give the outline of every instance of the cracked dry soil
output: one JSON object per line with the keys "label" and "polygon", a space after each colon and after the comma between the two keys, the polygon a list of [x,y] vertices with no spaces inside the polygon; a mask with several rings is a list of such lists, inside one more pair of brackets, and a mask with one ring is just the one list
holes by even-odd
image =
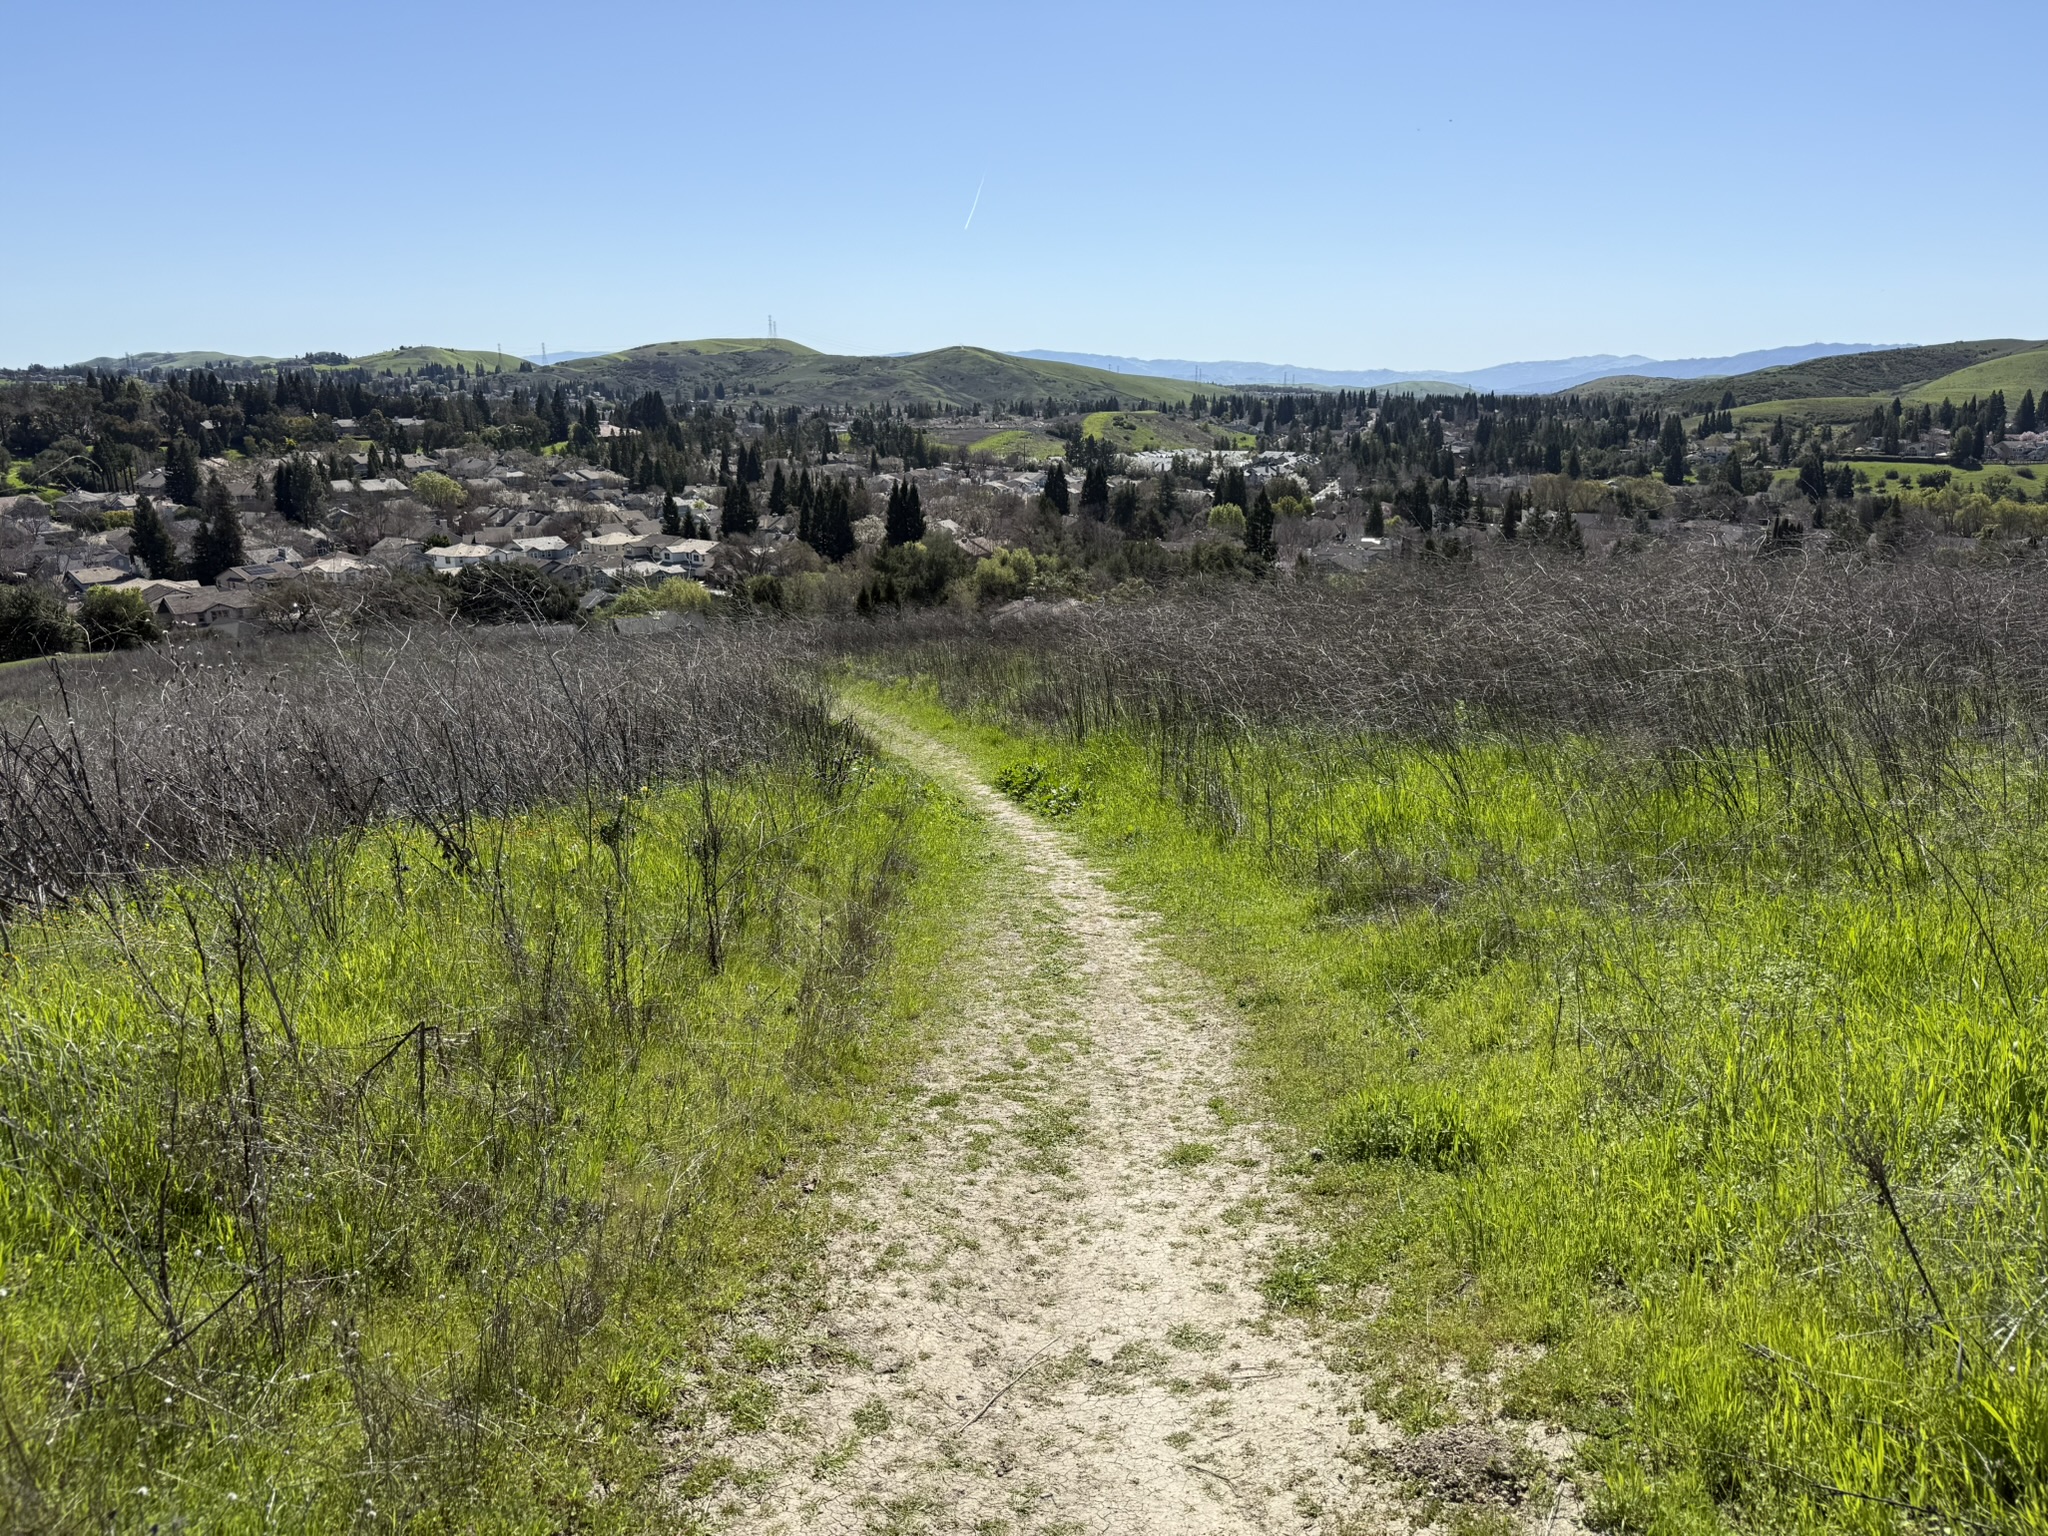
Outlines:
{"label": "cracked dry soil", "polygon": [[822,1309],[804,1325],[799,1361],[768,1373],[776,1407],[754,1434],[731,1418],[705,1428],[738,1473],[714,1499],[713,1527],[735,1533],[1349,1533],[1411,1526],[1368,1448],[1377,1439],[1303,1324],[1270,1308],[1261,1287],[1280,1251],[1298,1237],[1276,1192],[1275,1148],[1237,1074],[1236,1029],[1149,941],[1147,919],[1122,907],[1054,831],[989,790],[945,747],[878,718],[864,722],[884,743],[951,785],[994,823],[1002,847],[977,975],[961,1016],[921,1075],[919,1096],[876,1146],[850,1161],[831,1190],[834,1234],[821,1257]]}

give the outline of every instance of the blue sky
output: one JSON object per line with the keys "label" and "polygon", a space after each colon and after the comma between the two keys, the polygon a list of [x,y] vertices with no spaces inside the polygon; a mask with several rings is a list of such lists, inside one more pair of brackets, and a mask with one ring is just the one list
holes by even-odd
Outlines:
{"label": "blue sky", "polygon": [[5,0],[8,234],[0,241],[0,365],[197,346],[276,354],[428,342],[534,352],[766,330],[833,351],[896,351],[959,343],[1353,367],[1456,368],[1603,351],[1686,357],[1815,340],[1910,341],[2048,333],[2048,4],[1989,0],[1957,12],[1887,3],[1712,4],[760,6],[360,3],[345,7]]}

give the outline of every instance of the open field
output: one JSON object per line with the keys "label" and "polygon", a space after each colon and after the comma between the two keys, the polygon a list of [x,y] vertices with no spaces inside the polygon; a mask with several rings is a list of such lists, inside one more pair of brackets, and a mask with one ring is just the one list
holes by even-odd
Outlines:
{"label": "open field", "polygon": [[1035,460],[1061,455],[1065,450],[1065,444],[1060,440],[1032,430],[1012,428],[999,431],[974,441],[968,445],[972,452],[991,454],[999,458],[1019,456]]}
{"label": "open field", "polygon": [[1913,391],[1907,399],[1934,404],[1946,398],[1959,404],[1972,397],[1983,398],[1995,390],[2003,390],[2010,410],[2016,408],[2024,393],[2031,390],[2038,399],[2048,394],[2048,347],[2037,347],[1958,370]]}
{"label": "open field", "polygon": [[471,371],[517,373],[522,359],[517,354],[475,349],[458,349],[433,346],[408,346],[350,358],[346,365],[319,365],[319,372],[346,372],[354,370],[387,371],[400,374],[431,366],[451,369],[460,364]]}
{"label": "open field", "polygon": [[[800,1251],[805,1173],[903,1065],[976,837],[913,779],[878,767],[856,737],[721,645],[696,659],[669,646],[634,685],[515,644],[508,654],[385,657],[363,672],[308,663],[292,673],[293,694],[368,705],[370,745],[322,708],[245,711],[263,680],[166,671],[167,704],[82,671],[72,678],[80,735],[67,745],[21,720],[47,679],[11,688],[4,742],[5,1001],[0,1096],[8,1132],[0,1226],[7,1333],[0,1397],[16,1439],[0,1464],[0,1526],[8,1530],[643,1530],[656,1515],[660,1428],[745,1385],[711,1353],[720,1317]],[[26,881],[72,842],[72,904],[39,917],[22,905]],[[270,784],[234,766],[288,743],[304,780]],[[139,780],[113,783],[114,705],[143,730],[126,741]],[[584,697],[541,712],[520,717],[559,677]]]}
{"label": "open field", "polygon": [[[1841,578],[1725,570],[1702,588],[1667,570],[1668,594],[1600,573],[1562,593],[1480,579],[1119,616],[978,648],[952,643],[885,663],[917,680],[887,703],[1064,822],[1128,900],[1161,914],[1163,945],[1239,1008],[1273,1105],[1321,1150],[1309,1209],[1322,1238],[1291,1261],[1286,1287],[1358,1361],[1366,1404],[1412,1433],[1488,1413],[1570,1426],[1603,1530],[1912,1530],[1919,1510],[1955,1527],[2034,1531],[2048,1524],[2048,1394],[2039,1377],[2038,1263],[2048,1196],[2031,1151],[2046,1134],[2037,979],[2045,972],[2039,830],[2048,782],[1996,733],[2043,717],[2048,648],[2027,618],[2029,577]],[[1684,633],[1690,667],[1662,682],[1643,663]],[[1398,645],[1427,616],[1429,659]],[[1996,682],[1977,667],[1992,645],[2004,659]]]}
{"label": "open field", "polygon": [[1210,426],[1203,421],[1178,418],[1151,411],[1101,411],[1088,414],[1081,423],[1084,437],[1102,439],[1121,452],[1176,451],[1202,452],[1251,446],[1253,441],[1248,435]]}

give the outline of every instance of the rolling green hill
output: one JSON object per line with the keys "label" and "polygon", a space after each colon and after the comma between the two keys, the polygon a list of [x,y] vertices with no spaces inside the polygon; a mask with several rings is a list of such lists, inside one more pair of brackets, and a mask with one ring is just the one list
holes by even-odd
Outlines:
{"label": "rolling green hill", "polygon": [[1945,397],[1959,403],[1972,397],[1983,397],[1995,390],[2002,390],[2006,395],[2009,408],[2017,405],[2022,395],[2030,389],[2039,397],[2048,391],[2048,346],[2036,346],[2028,350],[2013,353],[1960,369],[1933,381],[1912,392],[1908,399],[1936,404]]}
{"label": "rolling green hill", "polygon": [[822,353],[786,340],[720,339],[663,343],[561,364],[543,371],[545,376],[577,384],[602,384],[618,393],[652,388],[670,392],[717,385],[797,406],[846,405],[878,400],[963,404],[1054,398],[1064,403],[1100,400],[1111,396],[1128,403],[1184,404],[1196,387],[1185,381],[1141,377],[1068,364],[1018,358],[980,348],[952,347],[900,357],[844,356]]}
{"label": "rolling green hill", "polygon": [[472,372],[517,372],[521,360],[517,355],[486,350],[447,348],[423,345],[402,347],[350,358],[345,365],[321,365],[321,371],[346,372],[360,369],[375,373],[402,374],[432,366],[452,368],[460,363]]}
{"label": "rolling green hill", "polygon": [[2014,401],[2025,388],[2048,389],[2048,347],[2037,341],[2007,338],[1948,343],[1828,357],[1743,375],[1679,381],[1620,376],[1580,386],[1579,393],[1622,393],[1680,411],[1693,412],[1717,406],[1726,391],[1734,394],[1738,419],[1752,421],[1784,418],[1811,423],[1849,423],[1867,418],[1873,405],[1899,396],[1914,401],[1961,400],[2002,387]]}
{"label": "rolling green hill", "polygon": [[1101,439],[1120,452],[1177,451],[1202,452],[1255,446],[1255,440],[1245,434],[1235,433],[1202,422],[1149,411],[1098,411],[1085,416],[1082,426],[1083,436]]}
{"label": "rolling green hill", "polygon": [[68,366],[74,370],[143,372],[152,369],[179,370],[203,369],[220,366],[271,366],[278,360],[273,358],[244,356],[204,350],[175,352],[139,352],[118,357],[102,356]]}

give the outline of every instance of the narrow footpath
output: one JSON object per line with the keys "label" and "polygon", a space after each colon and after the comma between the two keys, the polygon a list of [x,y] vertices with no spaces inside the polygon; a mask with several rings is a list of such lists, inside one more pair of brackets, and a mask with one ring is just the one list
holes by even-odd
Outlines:
{"label": "narrow footpath", "polygon": [[1001,851],[979,964],[965,1010],[920,1076],[921,1093],[874,1148],[849,1161],[831,1190],[835,1235],[822,1256],[824,1304],[798,1361],[770,1373],[778,1407],[768,1428],[749,1435],[706,1426],[740,1471],[718,1498],[714,1529],[736,1533],[1296,1533],[1300,1536],[1411,1529],[1411,1514],[1371,1451],[1386,1431],[1357,1412],[1357,1385],[1331,1372],[1306,1326],[1268,1304],[1264,1284],[1293,1241],[1275,1147],[1237,1070],[1236,1025],[1153,945],[1149,919],[1123,907],[1052,829],[982,785],[959,755],[883,715],[862,722],[884,746],[955,789],[993,824]]}

